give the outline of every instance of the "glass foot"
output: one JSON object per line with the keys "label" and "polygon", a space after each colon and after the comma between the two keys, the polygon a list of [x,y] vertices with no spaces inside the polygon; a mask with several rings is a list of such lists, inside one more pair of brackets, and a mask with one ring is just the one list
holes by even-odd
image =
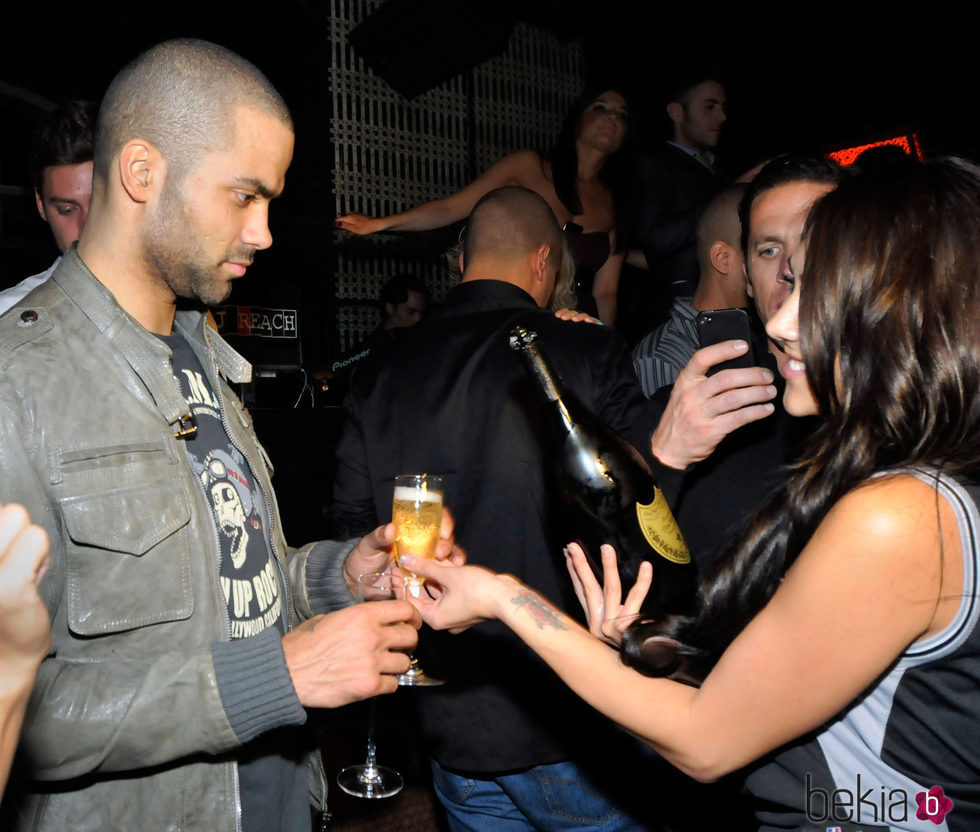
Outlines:
{"label": "glass foot", "polygon": [[396,676],[399,686],[439,686],[445,684],[444,680],[438,679],[431,676],[427,675],[420,665],[417,658],[413,655],[410,655],[410,665],[409,670],[402,674]]}
{"label": "glass foot", "polygon": [[346,767],[341,770],[337,778],[337,783],[343,791],[353,796],[368,799],[377,799],[386,798],[397,794],[403,789],[404,781],[399,772],[389,767],[362,764]]}
{"label": "glass foot", "polygon": [[396,677],[400,686],[440,686],[445,684],[444,680],[434,678],[425,674],[424,671],[413,669],[403,674],[400,674]]}

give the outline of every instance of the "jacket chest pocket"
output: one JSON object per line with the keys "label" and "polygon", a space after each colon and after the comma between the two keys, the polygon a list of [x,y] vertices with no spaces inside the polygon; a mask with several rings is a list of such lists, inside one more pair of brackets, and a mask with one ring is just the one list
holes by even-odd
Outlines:
{"label": "jacket chest pocket", "polygon": [[[116,471],[97,465],[97,476],[83,475],[88,480],[86,492],[61,499],[60,504],[67,537],[65,587],[69,628],[78,635],[93,636],[189,618],[194,606],[189,529],[192,508],[177,470],[167,464],[168,476],[147,478],[148,471],[124,467]],[[96,481],[101,487],[92,489]]]}

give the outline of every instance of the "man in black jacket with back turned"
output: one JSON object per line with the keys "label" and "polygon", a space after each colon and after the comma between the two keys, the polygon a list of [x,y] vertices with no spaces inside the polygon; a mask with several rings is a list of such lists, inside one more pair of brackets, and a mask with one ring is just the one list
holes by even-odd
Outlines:
{"label": "man in black jacket with back turned", "polygon": [[[456,534],[471,562],[514,574],[572,613],[579,611],[561,555],[566,539],[547,453],[546,425],[534,384],[509,344],[510,331],[519,323],[538,333],[540,343],[566,383],[589,408],[649,456],[651,419],[620,335],[605,327],[559,320],[546,309],[561,262],[561,234],[552,211],[542,199],[524,188],[508,187],[489,193],[474,209],[467,228],[462,282],[450,292],[441,308],[420,325],[404,331],[388,351],[372,355],[356,370],[347,402],[347,421],[339,447],[333,516],[343,529],[371,528],[390,516],[394,475],[425,471],[445,476],[445,502],[456,518]],[[430,633],[425,668],[448,680],[444,687],[428,689],[416,698],[433,762],[434,783],[454,830],[575,828],[567,819],[578,818],[582,828],[613,831],[644,828],[618,805],[608,786],[637,764],[615,763],[607,744],[628,740],[582,705],[524,645],[498,622],[485,622],[456,637]],[[606,770],[607,780],[594,780],[592,767]]]}

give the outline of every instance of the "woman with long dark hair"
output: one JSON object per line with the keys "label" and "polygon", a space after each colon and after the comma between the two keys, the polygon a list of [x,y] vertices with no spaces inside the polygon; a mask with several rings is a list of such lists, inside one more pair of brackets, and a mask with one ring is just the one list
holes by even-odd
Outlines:
{"label": "woman with long dark hair", "polygon": [[[946,160],[861,173],[825,196],[812,208],[803,244],[791,257],[794,291],[766,328],[786,354],[784,404],[792,415],[820,414],[824,420],[785,484],[736,536],[701,589],[698,612],[689,618],[629,623],[650,579],[648,570],[622,603],[611,548],[604,552],[605,586],[600,589],[576,546],[569,556],[590,618],[591,635],[517,580],[471,567],[409,566],[443,585],[443,595],[423,612],[432,626],[459,627],[478,619],[497,617],[521,635],[575,691],[694,778],[707,781],[746,767],[748,791],[759,799],[759,829],[980,829],[980,600],[977,589],[980,550],[980,169],[964,161]],[[621,654],[596,637],[616,643],[626,629]]]}
{"label": "woman with long dark hair", "polygon": [[578,308],[611,325],[615,323],[618,284],[632,220],[636,169],[635,140],[629,127],[628,101],[621,93],[610,89],[584,95],[571,104],[552,150],[546,157],[533,150],[520,150],[504,156],[467,186],[448,196],[387,217],[373,218],[353,212],[335,220],[337,227],[358,235],[389,231],[423,231],[441,227],[466,218],[478,200],[491,190],[508,185],[519,185],[535,191],[548,202],[563,228],[575,262]]}

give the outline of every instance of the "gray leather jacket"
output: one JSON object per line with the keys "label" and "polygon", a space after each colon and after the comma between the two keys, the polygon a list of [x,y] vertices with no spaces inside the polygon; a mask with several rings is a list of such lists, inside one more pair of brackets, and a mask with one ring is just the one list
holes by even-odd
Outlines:
{"label": "gray leather jacket", "polygon": [[[51,655],[42,663],[22,739],[22,750],[38,786],[36,795],[8,794],[17,804],[18,829],[125,830],[237,830],[241,824],[235,752],[243,743],[220,695],[211,644],[229,641],[226,604],[218,581],[219,545],[205,494],[175,433],[187,406],[171,373],[169,349],[128,315],[71,250],[50,280],[0,319],[0,502],[22,502],[51,537],[51,566],[41,588],[53,621]],[[246,412],[218,372],[232,381],[245,381],[251,367],[205,324],[200,312],[179,312],[175,326],[188,339],[218,392],[227,431],[246,458],[267,499],[270,542],[286,578],[290,621],[313,615],[305,574],[313,546],[287,551],[271,484],[271,468]],[[274,646],[255,659],[258,673],[285,678],[287,689],[259,685],[245,706],[261,716],[249,735],[304,719],[276,639],[265,639]],[[316,611],[351,603],[339,570],[352,544],[315,544],[319,558],[327,546],[337,567],[326,596],[317,598]]]}

